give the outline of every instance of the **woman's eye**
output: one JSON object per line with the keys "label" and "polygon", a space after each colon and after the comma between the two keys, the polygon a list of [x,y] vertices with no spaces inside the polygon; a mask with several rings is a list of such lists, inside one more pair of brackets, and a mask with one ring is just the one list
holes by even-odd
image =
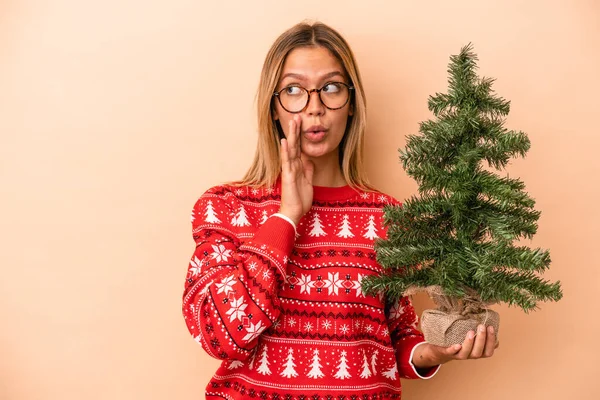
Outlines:
{"label": "woman's eye", "polygon": [[335,83],[327,83],[323,88],[323,90],[324,92],[333,93],[340,91],[340,85]]}
{"label": "woman's eye", "polygon": [[285,93],[288,95],[297,95],[301,94],[302,90],[299,87],[295,86],[290,86],[285,88]]}

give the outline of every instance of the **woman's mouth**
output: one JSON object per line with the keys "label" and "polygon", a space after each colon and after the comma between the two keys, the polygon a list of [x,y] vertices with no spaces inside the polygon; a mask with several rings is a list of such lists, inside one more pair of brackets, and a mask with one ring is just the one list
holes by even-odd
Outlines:
{"label": "woman's mouth", "polygon": [[305,131],[304,132],[304,137],[308,140],[312,142],[317,142],[322,141],[325,136],[326,131],[327,133],[327,128],[326,128],[322,125],[318,124],[320,125],[315,125],[309,126],[307,130]]}
{"label": "woman's mouth", "polygon": [[324,131],[310,131],[305,133],[305,138],[306,138],[310,141],[316,142],[321,141],[324,137],[326,132]]}

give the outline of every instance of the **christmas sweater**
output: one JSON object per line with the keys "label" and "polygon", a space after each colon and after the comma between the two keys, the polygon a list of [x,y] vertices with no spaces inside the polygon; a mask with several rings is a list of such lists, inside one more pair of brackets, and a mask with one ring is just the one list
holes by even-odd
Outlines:
{"label": "christmas sweater", "polygon": [[209,189],[195,203],[191,217],[195,249],[188,268],[184,289],[182,310],[189,332],[209,355],[223,361],[206,388],[206,399],[326,400],[331,399],[401,399],[400,378],[428,378],[434,375],[440,366],[418,371],[411,362],[414,348],[425,341],[417,326],[417,317],[409,298],[404,297],[392,304],[386,304],[384,296],[366,296],[361,289],[361,280],[383,270],[376,260],[373,240],[386,234],[382,221],[384,204],[402,205],[392,197],[377,191],[370,192],[358,191],[348,187],[314,187],[313,205],[297,225],[279,216],[281,181],[270,187],[257,188],[221,185]]}

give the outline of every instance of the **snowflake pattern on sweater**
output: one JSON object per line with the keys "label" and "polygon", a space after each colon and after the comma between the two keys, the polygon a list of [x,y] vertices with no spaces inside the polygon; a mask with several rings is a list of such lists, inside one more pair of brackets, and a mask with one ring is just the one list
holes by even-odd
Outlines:
{"label": "snowflake pattern on sweater", "polygon": [[246,399],[253,398],[278,400],[351,398],[362,399],[401,398],[400,378],[430,378],[438,368],[417,372],[409,361],[412,351],[424,338],[417,328],[417,317],[409,299],[405,297],[394,304],[385,304],[382,296],[366,296],[360,288],[363,277],[381,273],[373,246],[377,237],[385,237],[385,228],[382,224],[383,207],[388,204],[401,205],[397,200],[380,192],[356,191],[348,186],[336,188],[315,187],[313,205],[295,229],[287,220],[273,216],[280,207],[280,179],[272,188],[256,188],[221,185],[207,190],[194,205],[191,220],[196,247],[187,271],[183,299],[183,314],[190,333],[210,356],[224,361],[206,388],[206,398]]}

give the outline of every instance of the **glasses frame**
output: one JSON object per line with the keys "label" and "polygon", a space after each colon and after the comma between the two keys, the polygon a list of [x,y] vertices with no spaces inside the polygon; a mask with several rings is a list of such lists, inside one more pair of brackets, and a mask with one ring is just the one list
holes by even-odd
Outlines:
{"label": "glasses frame", "polygon": [[[299,85],[295,84],[291,84],[286,86],[278,91],[274,92],[273,96],[278,98],[279,103],[283,109],[290,113],[295,114],[303,112],[306,109],[310,102],[311,96],[313,92],[317,92],[319,100],[327,109],[333,110],[337,110],[342,108],[348,104],[352,95],[352,91],[356,88],[352,85],[341,82],[331,81],[324,84],[321,88],[317,89],[307,89]],[[326,105],[323,101],[321,95],[321,91],[328,85],[333,83],[342,85],[347,87],[348,91],[349,91],[347,101],[341,106],[336,108],[332,108]],[[297,111],[289,111],[283,104],[279,93],[290,87],[297,87],[303,90],[308,94],[306,104],[301,110]]]}

